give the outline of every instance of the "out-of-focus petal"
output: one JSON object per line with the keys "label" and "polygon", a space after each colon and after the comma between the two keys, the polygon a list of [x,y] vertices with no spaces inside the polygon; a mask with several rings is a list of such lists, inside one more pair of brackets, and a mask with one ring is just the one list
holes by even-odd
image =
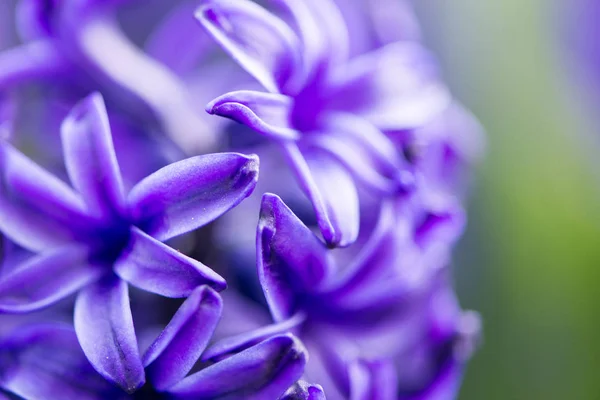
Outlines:
{"label": "out-of-focus petal", "polygon": [[308,154],[303,154],[295,144],[289,142],[283,146],[291,166],[299,181],[300,186],[312,203],[315,211],[320,229],[326,242],[331,246],[346,246],[354,242],[358,236],[359,226],[359,206],[356,188],[351,176],[341,164],[325,151],[312,151]]}
{"label": "out-of-focus petal", "polygon": [[114,270],[120,277],[138,288],[167,297],[178,298],[189,296],[196,287],[203,285],[208,285],[218,290],[223,290],[226,286],[225,280],[215,272],[198,261],[193,259],[162,243],[133,226],[129,244],[115,264]]}
{"label": "out-of-focus petal", "polygon": [[328,264],[326,248],[316,237],[293,213],[277,195],[265,194],[263,197],[257,233],[257,261],[259,278],[273,317],[275,321],[280,322],[294,315],[298,294],[317,289],[319,285],[328,275]]}
{"label": "out-of-focus petal", "polygon": [[335,2],[328,0],[306,0],[302,1],[292,0],[271,0],[285,6],[293,16],[303,45],[303,54],[305,62],[305,67],[308,73],[313,72],[322,63],[328,63],[337,64],[347,60],[349,52],[349,37],[347,27],[343,17]]}
{"label": "out-of-focus petal", "polygon": [[292,104],[292,99],[288,96],[275,93],[268,93],[252,91],[238,91],[225,94],[215,99],[208,104],[206,108],[208,113],[228,118],[246,125],[259,133],[276,140],[299,139],[300,133],[291,126],[290,115]]}
{"label": "out-of-focus petal", "polygon": [[277,399],[302,376],[307,359],[306,349],[293,335],[283,335],[273,337],[250,348],[214,364],[184,379],[168,391],[176,398],[192,398],[196,400],[230,400],[242,398],[248,400]]}
{"label": "out-of-focus petal", "polygon": [[338,70],[332,85],[336,88],[331,98],[331,107],[360,115],[382,130],[407,129],[422,126],[441,113],[450,104],[450,96],[445,86],[440,82],[434,60],[422,47],[413,43],[394,43],[356,58]]}
{"label": "out-of-focus petal", "polygon": [[202,60],[203,56],[206,56],[212,46],[215,46],[214,42],[198,24],[193,15],[198,6],[198,1],[188,0],[177,4],[152,32],[145,46],[146,52],[155,59],[168,67],[180,76],[186,74]]}
{"label": "out-of-focus petal", "polygon": [[320,385],[310,384],[304,381],[299,381],[286,392],[279,400],[326,400],[325,393]]}
{"label": "out-of-focus petal", "polygon": [[39,309],[54,303],[78,290],[98,277],[101,271],[87,264],[87,252],[82,248],[71,246],[41,254],[30,259],[17,266],[6,275],[0,278],[0,312],[27,312]]}
{"label": "out-of-focus petal", "polygon": [[220,316],[222,307],[222,301],[219,295],[206,285],[195,290],[182,305],[166,327],[146,352],[143,361],[148,370],[149,378],[155,388],[161,392],[181,380],[190,371],[206,347],[211,338]]}
{"label": "out-of-focus petal", "polygon": [[145,384],[145,373],[140,357],[131,312],[127,284],[116,276],[110,275],[95,283],[90,285],[79,293],[76,301],[74,315],[74,324],[79,342],[85,354],[92,365],[103,377],[119,386],[130,394]]}
{"label": "out-of-focus petal", "polygon": [[100,400],[108,398],[115,399],[121,399],[120,394],[93,369],[81,350],[76,336],[71,327],[64,325],[36,325],[19,329],[13,333],[0,344],[2,351],[2,360],[8,363],[0,365],[0,386],[21,398],[32,400],[65,399]]}
{"label": "out-of-focus petal", "polygon": [[327,119],[322,132],[311,136],[306,139],[310,144],[324,149],[336,158],[353,174],[356,179],[370,188],[387,193],[410,189],[413,183],[412,175],[403,163],[400,155],[390,139],[366,120],[347,113],[332,113]]}
{"label": "out-of-focus petal", "polygon": [[381,361],[358,361],[349,366],[350,400],[369,400],[373,399],[382,400],[396,400],[398,388],[397,376],[397,372],[393,362],[383,360]]}
{"label": "out-of-focus petal", "polygon": [[37,251],[52,248],[70,242],[89,221],[83,212],[84,206],[79,197],[63,182],[40,167],[0,138],[0,230],[15,242],[30,250]]}
{"label": "out-of-focus petal", "polygon": [[224,49],[244,68],[260,82],[268,91],[289,93],[300,63],[299,40],[293,31],[279,18],[252,1],[246,0],[205,0],[196,13],[198,20]]}
{"label": "out-of-focus petal", "polygon": [[131,42],[120,29],[113,13],[109,10],[100,11],[86,1],[62,2],[57,25],[58,35],[61,44],[68,49],[72,60],[91,74],[96,83],[102,85],[103,94],[118,104],[122,108],[153,122],[158,122],[170,138],[183,150],[188,154],[210,151],[215,145],[216,136],[211,132],[206,132],[199,110],[193,102],[192,97],[183,81],[166,66],[148,56]]}
{"label": "out-of-focus petal", "polygon": [[143,180],[132,189],[128,199],[133,217],[139,227],[157,239],[163,241],[198,228],[214,220],[238,204],[252,193],[257,181],[259,165],[258,158],[252,155],[248,156],[236,153],[219,153],[194,157],[166,166]]}
{"label": "out-of-focus petal", "polygon": [[124,204],[123,183],[113,144],[106,108],[102,96],[98,93],[94,93],[78,103],[64,120],[61,129],[61,133],[65,157],[65,163],[72,185],[79,191],[91,212],[100,216],[108,216],[116,214],[121,210]]}
{"label": "out-of-focus petal", "polygon": [[306,320],[305,314],[298,313],[290,318],[278,323],[264,326],[251,331],[242,333],[234,336],[227,337],[212,344],[202,355],[202,360],[204,361],[220,359],[227,355],[237,353],[263,341],[275,335],[291,332]]}
{"label": "out-of-focus petal", "polygon": [[33,80],[55,80],[67,77],[72,70],[72,66],[64,57],[53,40],[40,40],[21,45],[17,47],[0,52],[0,89],[4,91],[21,84],[30,82]]}

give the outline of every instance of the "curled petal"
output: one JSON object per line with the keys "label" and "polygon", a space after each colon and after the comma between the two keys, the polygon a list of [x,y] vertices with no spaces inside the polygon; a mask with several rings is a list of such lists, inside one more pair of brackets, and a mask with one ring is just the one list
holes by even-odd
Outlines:
{"label": "curled petal", "polygon": [[154,387],[161,391],[168,388],[183,378],[192,368],[206,347],[211,338],[221,313],[222,307],[222,301],[218,294],[206,285],[195,290],[182,305],[166,327],[146,352],[143,359],[144,364],[148,369],[149,376]]}
{"label": "curled petal", "polygon": [[102,96],[98,93],[94,93],[77,104],[65,119],[61,127],[61,132],[65,158],[65,164],[73,185],[81,194],[91,211],[101,216],[114,214],[121,210],[124,203],[123,184],[114,148],[106,109]]}
{"label": "curled petal", "polygon": [[223,290],[226,286],[225,280],[215,272],[201,263],[181,253],[162,243],[134,227],[131,231],[130,243],[116,262],[114,268],[115,272],[123,279],[135,286],[147,291],[174,298],[188,297],[196,287],[203,285],[209,285],[218,290]]}
{"label": "curled petal", "polygon": [[87,252],[82,248],[71,246],[38,255],[22,263],[0,279],[0,311],[17,313],[33,311],[52,304],[75,292],[98,277],[100,270],[87,265]]}
{"label": "curled petal", "polygon": [[[54,398],[87,400],[120,399],[120,394],[116,393],[113,387],[94,371],[80,348],[77,338],[71,327],[59,324],[47,325],[38,325],[22,328],[12,334],[0,344],[2,351],[2,360],[9,362],[0,364],[0,386],[11,393],[28,400],[45,400]],[[11,395],[5,399],[14,399]],[[0,389],[0,399],[3,393]]]}
{"label": "curled petal", "polygon": [[194,157],[166,166],[143,180],[132,189],[128,199],[133,217],[139,227],[157,239],[163,241],[198,228],[214,220],[238,204],[252,193],[257,181],[259,165],[258,157],[254,155],[248,156],[236,153],[220,153]]}
{"label": "curled petal", "polygon": [[80,344],[85,354],[92,365],[103,377],[119,386],[128,393],[132,393],[144,385],[145,381],[145,373],[140,357],[131,312],[127,284],[112,274],[95,283],[90,285],[79,293],[76,301],[74,315],[75,330]]}
{"label": "curled petal", "polygon": [[299,65],[299,41],[294,32],[280,19],[252,1],[246,0],[205,0],[197,11],[196,16],[200,22],[222,47],[244,68],[252,75],[270,92],[289,92],[291,82]]}
{"label": "curled petal", "polygon": [[263,197],[257,233],[257,262],[260,281],[274,320],[280,322],[291,316],[295,311],[298,294],[315,291],[328,274],[328,264],[326,248],[316,237],[293,213],[282,201],[279,197],[266,193]]}
{"label": "curled petal", "polygon": [[304,381],[299,381],[286,392],[279,400],[326,400],[326,397],[322,387],[320,385],[310,384]]}
{"label": "curled petal", "polygon": [[15,242],[30,250],[37,251],[56,247],[71,242],[88,223],[89,219],[83,212],[84,207],[81,201],[73,191],[63,182],[40,167],[0,138],[0,230]]}
{"label": "curled petal", "polygon": [[331,246],[346,246],[354,242],[358,236],[359,224],[359,209],[358,196],[354,182],[349,174],[338,161],[329,154],[323,151],[311,151],[307,154],[303,154],[295,144],[289,143],[284,145],[284,150],[304,192],[311,201],[315,210],[319,227],[326,242]]}
{"label": "curled petal", "polygon": [[237,354],[216,363],[188,377],[168,390],[176,398],[193,398],[197,400],[235,399],[242,398],[248,400],[277,399],[302,376],[307,358],[305,347],[292,335],[283,335],[273,337]]}
{"label": "curled petal", "polygon": [[238,91],[225,94],[215,99],[208,104],[206,108],[208,113],[228,118],[246,125],[259,133],[276,140],[291,140],[298,139],[300,135],[298,131],[291,127],[290,120],[290,115],[292,104],[292,99],[285,95],[252,91]]}
{"label": "curled petal", "polygon": [[345,68],[340,68],[332,84],[336,88],[331,98],[331,107],[360,115],[382,130],[396,130],[420,127],[441,113],[450,103],[450,97],[447,90],[439,80],[434,62],[429,54],[417,44],[409,43],[395,43],[361,56],[348,63]]}

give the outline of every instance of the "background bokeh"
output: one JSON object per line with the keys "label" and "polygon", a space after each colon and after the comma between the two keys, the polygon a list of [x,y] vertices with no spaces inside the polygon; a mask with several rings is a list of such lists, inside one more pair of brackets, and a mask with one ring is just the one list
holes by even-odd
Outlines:
{"label": "background bokeh", "polygon": [[600,111],[583,92],[593,84],[585,80],[576,64],[568,32],[580,29],[580,21],[572,10],[578,1],[524,0],[483,1],[479,0],[416,0],[428,44],[436,50],[455,94],[478,116],[488,132],[487,155],[479,169],[469,208],[469,227],[455,257],[456,283],[463,306],[481,311],[484,319],[484,344],[469,366],[460,400],[600,399],[600,311],[600,167],[600,128],[594,120],[600,121]]}

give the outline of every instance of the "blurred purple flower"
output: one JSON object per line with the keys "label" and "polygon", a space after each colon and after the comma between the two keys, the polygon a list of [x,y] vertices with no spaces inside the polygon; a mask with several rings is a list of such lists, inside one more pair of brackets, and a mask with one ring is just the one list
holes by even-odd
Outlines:
{"label": "blurred purple flower", "polygon": [[299,180],[300,186],[312,202],[323,237],[330,246],[347,246],[356,240],[359,228],[359,203],[354,181],[358,181],[369,189],[388,194],[405,189],[412,181],[405,162],[383,131],[406,129],[422,126],[446,107],[449,101],[448,93],[438,79],[435,63],[427,52],[418,44],[397,42],[348,60],[348,35],[344,21],[335,4],[329,1],[279,1],[293,18],[292,27],[282,19],[250,1],[206,0],[197,12],[198,19],[222,47],[267,89],[269,93],[244,90],[228,93],[212,101],[206,108],[209,113],[227,117],[245,124],[279,144]]}
{"label": "blurred purple flower", "polygon": [[329,399],[411,399],[426,398],[425,393],[440,391],[439,398],[453,398],[458,388],[463,365],[472,351],[479,330],[478,319],[471,313],[462,313],[446,281],[449,246],[462,230],[461,218],[428,221],[427,234],[412,227],[420,221],[411,221],[412,210],[404,199],[399,205],[400,209],[389,204],[383,206],[379,221],[368,240],[349,263],[346,258],[337,256],[338,250],[330,250],[305,226],[277,196],[266,194],[263,199],[257,238],[259,278],[275,324],[260,328],[218,341],[204,353],[203,358],[208,361],[233,351],[238,351],[276,333],[294,332],[307,344],[311,355],[307,370],[307,378],[323,385]]}
{"label": "blurred purple flower", "polygon": [[25,248],[40,253],[14,269],[0,280],[0,312],[28,312],[48,305],[79,290],[75,310],[75,328],[82,347],[92,364],[102,375],[130,391],[142,386],[144,379],[129,304],[127,282],[144,290],[170,297],[187,297],[198,285],[207,284],[221,291],[226,285],[224,279],[203,264],[176,251],[161,242],[203,226],[235,206],[251,193],[258,177],[258,158],[228,152],[195,157],[168,166],[145,178],[125,195],[102,99],[99,95],[92,95],[78,104],[64,121],[62,131],[66,167],[75,191],[31,161],[3,140],[0,145],[0,230],[8,237]]}
{"label": "blurred purple flower", "polygon": [[158,125],[187,154],[197,154],[214,148],[217,138],[215,134],[205,129],[205,121],[185,83],[169,68],[146,54],[127,38],[117,22],[117,8],[127,1],[80,1],[76,0],[56,1],[22,0],[17,8],[17,26],[24,44],[0,53],[0,89],[5,90],[33,82],[44,82],[63,88],[67,88],[79,98],[93,91],[97,90],[144,125]]}

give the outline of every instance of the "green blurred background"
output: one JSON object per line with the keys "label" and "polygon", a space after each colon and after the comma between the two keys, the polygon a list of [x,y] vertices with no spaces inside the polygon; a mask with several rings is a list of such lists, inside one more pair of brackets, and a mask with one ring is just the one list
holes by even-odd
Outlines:
{"label": "green blurred background", "polygon": [[600,133],[582,111],[588,106],[573,84],[564,42],[560,38],[562,10],[558,9],[559,3],[548,0],[421,0],[415,2],[425,28],[426,42],[438,52],[445,74],[457,96],[478,116],[488,133],[488,146],[485,161],[480,166],[469,207],[470,223],[455,258],[456,284],[463,306],[482,312],[484,320],[484,344],[469,366],[460,400],[600,399],[600,311],[600,289],[600,181],[597,161],[600,147],[593,148],[594,136],[600,137]]}

